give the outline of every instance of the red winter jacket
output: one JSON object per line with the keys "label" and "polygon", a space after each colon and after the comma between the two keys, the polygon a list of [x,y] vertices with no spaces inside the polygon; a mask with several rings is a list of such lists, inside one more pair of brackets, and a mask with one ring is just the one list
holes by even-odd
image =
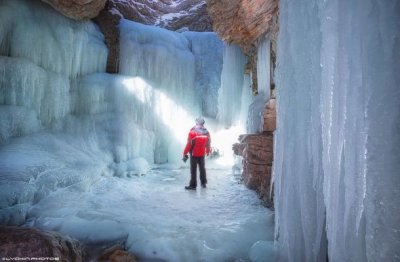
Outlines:
{"label": "red winter jacket", "polygon": [[190,151],[192,156],[199,157],[205,156],[205,155],[210,153],[210,146],[211,140],[210,135],[208,131],[205,127],[201,126],[194,126],[190,131],[188,135],[188,139],[183,155],[187,155]]}

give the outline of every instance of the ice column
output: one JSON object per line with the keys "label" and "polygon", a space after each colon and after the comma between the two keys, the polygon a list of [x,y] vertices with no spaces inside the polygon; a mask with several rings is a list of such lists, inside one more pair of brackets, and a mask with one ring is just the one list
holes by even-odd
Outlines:
{"label": "ice column", "polygon": [[264,95],[265,97],[265,101],[268,101],[270,96],[270,39],[268,35],[262,39],[257,49],[257,73],[258,87],[258,91],[259,93]]}
{"label": "ice column", "polygon": [[262,115],[266,104],[270,97],[270,40],[269,36],[265,36],[260,43],[257,49],[257,74],[258,94],[252,97],[252,101],[250,104],[248,111],[248,116],[246,125],[247,133],[256,133],[260,132]]}
{"label": "ice column", "polygon": [[218,105],[218,113],[217,118],[224,127],[228,128],[232,125],[237,124],[240,117],[242,88],[244,79],[244,66],[246,62],[246,59],[239,47],[235,45],[225,44],[223,59],[223,65],[221,79],[221,87],[219,92]]}
{"label": "ice column", "polygon": [[[280,249],[285,261],[322,261],[326,256],[326,241],[324,241],[324,227],[325,211],[322,186],[323,176],[321,157],[322,152],[321,137],[321,128],[319,108],[320,80],[320,63],[319,59],[320,39],[319,22],[312,4],[308,2],[302,3],[294,2],[281,2],[280,17],[280,33],[278,41],[277,96],[277,128],[274,141],[274,163],[273,170],[275,183],[276,235]],[[293,16],[297,16],[301,21],[297,22],[288,21]],[[303,16],[309,17],[310,21],[303,21]]]}
{"label": "ice column", "polygon": [[398,1],[350,1],[341,0],[298,3],[298,1],[287,0],[280,2],[280,32],[278,40],[277,97],[277,129],[276,133],[274,171],[276,202],[276,239],[281,251],[282,260],[295,261],[326,261],[326,251],[330,261],[396,261],[400,259],[399,249],[400,245],[400,188],[400,177],[398,173],[400,166],[400,106],[400,92],[398,85],[400,78],[400,32],[398,28],[400,21],[400,5]]}

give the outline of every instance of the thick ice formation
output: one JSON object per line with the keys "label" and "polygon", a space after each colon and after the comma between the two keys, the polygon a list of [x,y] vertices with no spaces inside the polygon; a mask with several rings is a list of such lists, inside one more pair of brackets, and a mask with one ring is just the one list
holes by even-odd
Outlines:
{"label": "thick ice formation", "polygon": [[60,15],[43,3],[30,1],[1,1],[0,8],[0,113],[1,117],[0,132],[1,153],[0,162],[1,193],[0,218],[1,224],[19,224],[24,221],[27,210],[30,206],[58,188],[81,183],[90,184],[94,177],[106,172],[108,163],[112,160],[111,155],[101,151],[94,135],[88,136],[89,131],[76,138],[71,137],[77,133],[58,134],[59,130],[65,130],[74,120],[77,128],[84,130],[82,122],[75,120],[78,113],[74,105],[76,100],[71,93],[73,80],[81,75],[105,70],[107,49],[103,42],[103,36],[91,22],[75,22]]}
{"label": "thick ice formation", "polygon": [[397,85],[400,81],[400,30],[400,6],[398,1],[347,1],[343,0],[310,2],[286,0],[280,2],[280,33],[278,41],[277,98],[278,124],[276,134],[274,171],[276,202],[276,236],[283,260],[294,261],[326,261],[327,253],[330,261],[400,261],[400,188],[400,149],[400,118],[399,111],[400,91]]}
{"label": "thick ice formation", "polygon": [[258,92],[265,95],[266,102],[267,100],[268,102],[270,95],[270,69],[271,71],[270,63],[271,59],[270,58],[270,41],[269,34],[262,39],[257,49],[257,72],[258,88]]}
{"label": "thick ice formation", "polygon": [[1,1],[0,6],[0,55],[22,58],[26,58],[46,70],[73,78],[90,73],[105,71],[105,65],[107,57],[107,50],[103,42],[103,36],[93,23],[89,22],[78,22],[67,18],[54,11],[51,7],[44,4],[32,3],[33,1],[16,0],[14,1]]}
{"label": "thick ice formation", "polygon": [[[144,25],[126,20],[122,20],[120,27],[121,31],[121,49],[120,70],[122,74],[129,75],[146,83],[146,89],[155,94],[155,97],[148,97],[147,101],[141,101],[146,108],[147,104],[153,112],[155,122],[154,126],[158,128],[155,134],[160,141],[153,150],[159,157],[156,162],[177,161],[182,157],[176,152],[181,152],[186,139],[188,130],[192,127],[196,116],[203,115],[209,116],[209,112],[215,111],[217,107],[217,99],[216,95],[220,86],[219,78],[222,66],[222,43],[213,33],[178,33],[159,28]],[[127,85],[134,92],[138,88],[127,81]],[[214,48],[213,52],[208,53],[204,51],[206,46]],[[145,114],[145,120],[149,121],[149,114]],[[207,109],[208,103],[213,105]],[[142,131],[148,133],[149,128]]]}
{"label": "thick ice formation", "polygon": [[241,108],[241,97],[244,78],[244,66],[246,62],[246,58],[241,50],[238,46],[234,45],[225,44],[224,53],[224,58],[221,79],[221,87],[219,91],[218,108],[218,113],[217,117],[220,123],[228,128],[239,123]]}

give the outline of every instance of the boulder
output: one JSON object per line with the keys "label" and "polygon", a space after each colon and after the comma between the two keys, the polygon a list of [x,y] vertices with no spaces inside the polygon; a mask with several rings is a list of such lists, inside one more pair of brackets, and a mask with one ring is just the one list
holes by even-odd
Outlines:
{"label": "boulder", "polygon": [[120,262],[137,262],[137,261],[136,257],[125,251],[123,247],[118,245],[115,245],[105,250],[103,254],[101,256],[99,260],[100,261]]}
{"label": "boulder", "polygon": [[208,12],[213,20],[213,28],[223,40],[237,44],[242,47],[243,51],[247,53],[252,50],[258,39],[264,35],[269,31],[278,12],[278,0],[206,0]]}
{"label": "boulder", "polygon": [[74,261],[78,262],[82,261],[82,248],[79,242],[67,236],[63,236],[56,232],[42,231],[34,228],[30,228],[10,226],[0,226],[0,257],[3,258],[27,257],[44,258],[58,258],[59,261]]}

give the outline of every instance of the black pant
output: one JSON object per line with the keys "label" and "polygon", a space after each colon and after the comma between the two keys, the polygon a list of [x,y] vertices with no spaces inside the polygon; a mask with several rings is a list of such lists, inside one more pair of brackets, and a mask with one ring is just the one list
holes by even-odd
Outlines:
{"label": "black pant", "polygon": [[204,156],[200,157],[191,156],[190,159],[190,160],[191,180],[189,185],[192,187],[196,187],[197,185],[197,165],[199,165],[200,175],[200,180],[202,185],[204,185],[207,183],[205,165],[205,158]]}

